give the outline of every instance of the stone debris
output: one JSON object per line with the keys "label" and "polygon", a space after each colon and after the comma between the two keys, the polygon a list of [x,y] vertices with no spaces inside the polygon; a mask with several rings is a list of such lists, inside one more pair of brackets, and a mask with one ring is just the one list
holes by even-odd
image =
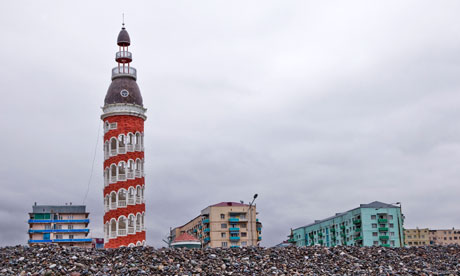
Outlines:
{"label": "stone debris", "polygon": [[112,249],[105,250],[97,249],[65,248],[53,245],[47,246],[20,246],[0,248],[0,275],[70,275],[74,276],[93,275],[200,275],[311,275],[447,275],[460,275],[460,246],[435,246],[404,248],[357,247],[308,247],[262,248],[258,247],[223,249],[155,249],[151,247],[143,247]]}

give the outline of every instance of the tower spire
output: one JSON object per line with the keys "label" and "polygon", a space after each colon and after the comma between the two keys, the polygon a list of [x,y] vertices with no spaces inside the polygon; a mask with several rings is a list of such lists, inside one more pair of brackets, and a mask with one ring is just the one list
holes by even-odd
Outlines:
{"label": "tower spire", "polygon": [[124,13],[122,13],[122,26],[123,30],[125,28],[124,25],[125,27],[124,17]]}

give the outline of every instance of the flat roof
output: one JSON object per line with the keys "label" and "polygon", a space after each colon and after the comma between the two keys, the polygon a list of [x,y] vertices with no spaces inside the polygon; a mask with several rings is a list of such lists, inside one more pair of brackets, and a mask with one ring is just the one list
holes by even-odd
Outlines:
{"label": "flat roof", "polygon": [[40,213],[86,213],[86,206],[84,205],[33,205],[33,213],[39,214]]}

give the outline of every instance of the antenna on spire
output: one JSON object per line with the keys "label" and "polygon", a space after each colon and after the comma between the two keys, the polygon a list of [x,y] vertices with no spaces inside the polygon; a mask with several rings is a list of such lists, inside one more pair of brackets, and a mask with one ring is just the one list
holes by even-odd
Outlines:
{"label": "antenna on spire", "polygon": [[122,23],[123,29],[125,24],[124,21],[124,13],[122,13]]}

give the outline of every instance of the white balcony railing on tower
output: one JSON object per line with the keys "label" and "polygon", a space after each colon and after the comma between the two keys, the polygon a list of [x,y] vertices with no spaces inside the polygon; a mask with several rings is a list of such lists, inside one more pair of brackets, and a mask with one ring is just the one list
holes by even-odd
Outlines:
{"label": "white balcony railing on tower", "polygon": [[136,204],[140,204],[141,202],[141,197],[136,197]]}
{"label": "white balcony railing on tower", "polygon": [[133,152],[134,150],[134,145],[130,144],[128,144],[127,147],[127,151],[129,152]]}
{"label": "white balcony railing on tower", "polygon": [[118,177],[118,181],[126,181],[126,174],[119,174]]}
{"label": "white balcony railing on tower", "polygon": [[142,231],[141,230],[140,224],[136,224],[136,231],[138,232]]}
{"label": "white balcony railing on tower", "polygon": [[133,198],[128,198],[128,205],[134,205],[135,203],[135,199]]}
{"label": "white balcony railing on tower", "polygon": [[110,209],[116,209],[116,202],[111,202],[110,205]]}
{"label": "white balcony railing on tower", "polygon": [[126,236],[127,234],[127,233],[126,229],[118,229],[118,235],[121,236]]}
{"label": "white balcony railing on tower", "polygon": [[110,183],[114,183],[117,182],[117,177],[112,175],[111,175],[110,179]]}
{"label": "white balcony railing on tower", "polygon": [[116,236],[116,231],[111,231],[110,236],[110,238],[115,238]]}
{"label": "white balcony railing on tower", "polygon": [[135,177],[137,178],[141,177],[141,173],[140,170],[136,170],[135,173]]}
{"label": "white balcony railing on tower", "polygon": [[118,200],[118,206],[121,207],[126,207],[127,205],[127,204],[126,200]]}
{"label": "white balcony railing on tower", "polygon": [[132,53],[127,51],[120,51],[116,53],[116,59],[121,58],[125,58],[132,59]]}
{"label": "white balcony railing on tower", "polygon": [[117,154],[117,150],[115,149],[111,149],[110,152],[111,157],[112,156],[116,156]]}
{"label": "white balcony railing on tower", "polygon": [[112,70],[112,79],[113,79],[120,76],[130,76],[136,79],[137,79],[137,71],[134,67],[130,67],[126,66],[124,67],[120,66],[122,67],[114,67]]}
{"label": "white balcony railing on tower", "polygon": [[126,147],[119,147],[118,152],[121,154],[125,154],[126,152]]}
{"label": "white balcony railing on tower", "polygon": [[141,151],[141,145],[140,144],[136,144],[135,147],[135,151]]}
{"label": "white balcony railing on tower", "polygon": [[135,232],[135,227],[128,227],[128,234],[134,234]]}
{"label": "white balcony railing on tower", "polygon": [[127,176],[128,179],[134,179],[135,178],[134,175],[134,171],[128,171]]}

